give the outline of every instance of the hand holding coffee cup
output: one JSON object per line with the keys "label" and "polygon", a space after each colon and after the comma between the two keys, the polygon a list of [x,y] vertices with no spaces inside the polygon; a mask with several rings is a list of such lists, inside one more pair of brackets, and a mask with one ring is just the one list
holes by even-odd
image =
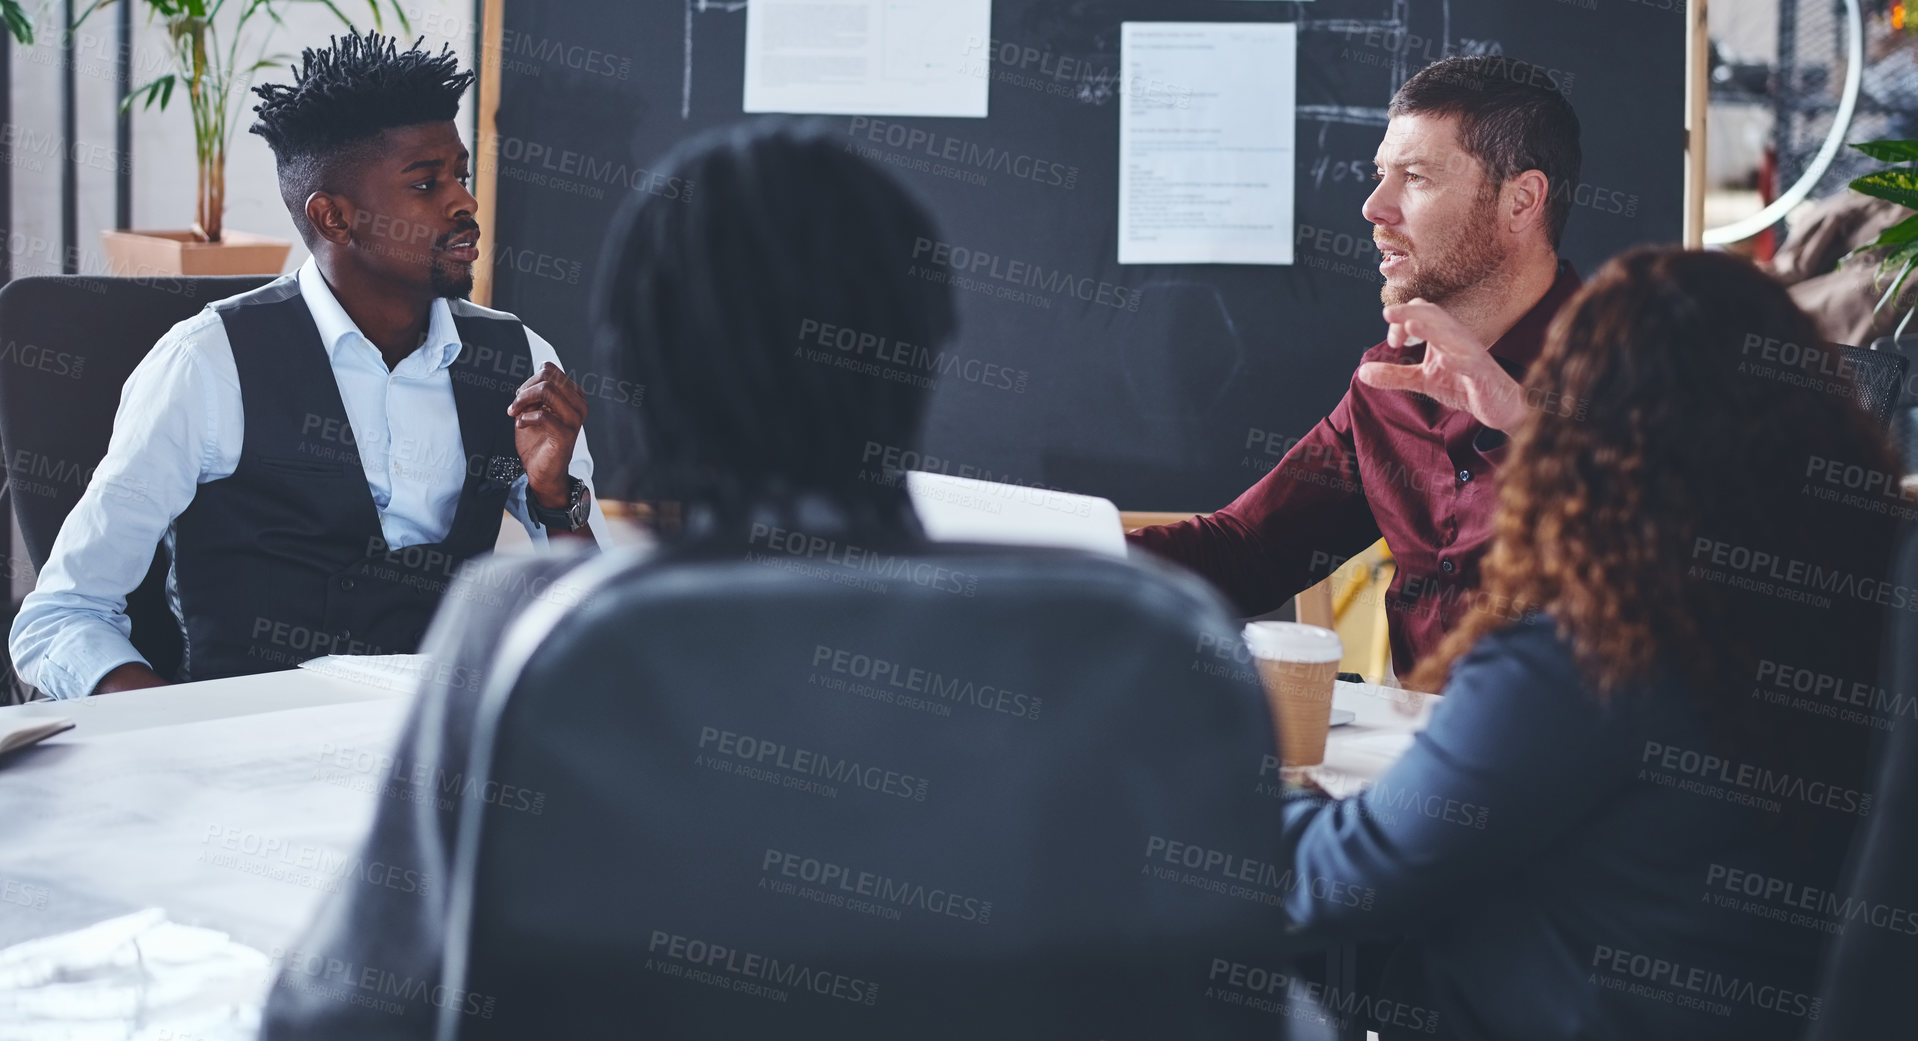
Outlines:
{"label": "hand holding coffee cup", "polygon": [[1338,667],[1344,653],[1339,635],[1325,628],[1290,622],[1256,622],[1247,625],[1242,634],[1255,660],[1271,708],[1284,767],[1314,766],[1324,761]]}

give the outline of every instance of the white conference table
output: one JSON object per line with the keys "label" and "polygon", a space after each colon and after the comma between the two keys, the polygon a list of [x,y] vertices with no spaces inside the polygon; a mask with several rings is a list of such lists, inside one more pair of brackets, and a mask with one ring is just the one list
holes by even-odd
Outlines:
{"label": "white conference table", "polygon": [[0,723],[26,716],[65,716],[77,727],[0,759],[0,947],[149,907],[163,907],[174,922],[214,928],[263,951],[288,942],[317,907],[327,882],[300,870],[300,862],[353,852],[372,818],[375,795],[340,784],[317,782],[324,757],[343,749],[389,750],[398,734],[409,698],[401,692],[300,670],[63,701],[0,708]]}
{"label": "white conference table", "polygon": [[[142,691],[0,708],[0,724],[21,716],[67,716],[76,728],[0,759],[0,946],[73,930],[142,908],[162,907],[171,921],[216,930],[266,953],[294,943],[328,888],[327,867],[354,853],[375,810],[378,767],[343,773],[331,767],[343,755],[369,765],[392,750],[410,699],[400,684],[374,685],[303,670],[183,685],[162,692]],[[1410,744],[1436,699],[1422,694],[1341,682],[1333,704],[1358,714],[1354,723],[1331,730],[1326,763],[1313,774],[1333,794],[1348,794],[1379,775]]]}

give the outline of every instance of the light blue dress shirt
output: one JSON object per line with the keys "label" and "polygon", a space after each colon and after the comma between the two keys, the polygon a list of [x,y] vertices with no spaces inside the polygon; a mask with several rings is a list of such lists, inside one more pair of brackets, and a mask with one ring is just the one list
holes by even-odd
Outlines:
{"label": "light blue dress shirt", "polygon": [[[131,644],[124,600],[147,574],[155,549],[202,485],[233,474],[243,446],[244,412],[237,371],[222,318],[210,308],[171,329],[135,369],[123,389],[107,454],[57,537],[48,561],[14,621],[8,642],[20,677],[54,698],[84,697],[113,667],[144,659]],[[449,532],[467,467],[449,371],[462,346],[448,299],[434,301],[424,344],[392,369],[342,308],[311,259],[294,276],[325,345],[388,546],[437,543]],[[540,546],[547,536],[527,512],[527,480],[523,475],[509,490],[506,509]],[[568,470],[591,487],[593,466],[583,431]],[[527,329],[533,371],[558,358],[551,345]],[[606,525],[595,496],[591,527],[603,544]],[[482,315],[500,315],[461,300],[457,306]]]}

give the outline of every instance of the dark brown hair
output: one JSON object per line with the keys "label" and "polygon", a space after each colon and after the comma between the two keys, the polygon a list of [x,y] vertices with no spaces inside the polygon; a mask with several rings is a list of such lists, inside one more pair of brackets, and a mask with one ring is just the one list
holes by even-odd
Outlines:
{"label": "dark brown hair", "polygon": [[1838,465],[1891,476],[1902,470],[1882,430],[1855,403],[1844,365],[1780,284],[1744,260],[1726,254],[1643,248],[1611,260],[1558,314],[1527,380],[1528,401],[1548,402],[1513,433],[1512,454],[1500,471],[1500,505],[1478,605],[1408,682],[1435,691],[1464,651],[1515,616],[1486,606],[1505,603],[1547,613],[1601,699],[1667,671],[1688,680],[1708,716],[1752,737],[1757,726],[1779,736],[1806,717],[1782,709],[1756,725],[1752,692],[1760,659],[1824,661],[1860,680],[1876,674],[1879,616],[1876,585],[1888,574],[1898,500],[1845,504],[1820,495],[1816,475]]}
{"label": "dark brown hair", "polygon": [[1555,250],[1558,246],[1573,203],[1582,163],[1579,119],[1561,90],[1569,86],[1570,77],[1559,71],[1500,56],[1448,57],[1426,67],[1401,86],[1389,105],[1389,115],[1418,114],[1459,117],[1462,147],[1482,165],[1494,189],[1526,170],[1538,169],[1549,181],[1544,227]]}

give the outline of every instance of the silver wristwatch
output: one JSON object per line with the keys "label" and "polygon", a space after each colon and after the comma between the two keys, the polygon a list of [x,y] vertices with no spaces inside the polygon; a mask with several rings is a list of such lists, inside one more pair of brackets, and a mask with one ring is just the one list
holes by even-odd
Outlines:
{"label": "silver wristwatch", "polygon": [[590,515],[590,499],[584,482],[577,477],[570,477],[568,503],[563,509],[549,509],[543,506],[529,488],[527,494],[529,514],[539,524],[550,531],[571,532],[587,526]]}

